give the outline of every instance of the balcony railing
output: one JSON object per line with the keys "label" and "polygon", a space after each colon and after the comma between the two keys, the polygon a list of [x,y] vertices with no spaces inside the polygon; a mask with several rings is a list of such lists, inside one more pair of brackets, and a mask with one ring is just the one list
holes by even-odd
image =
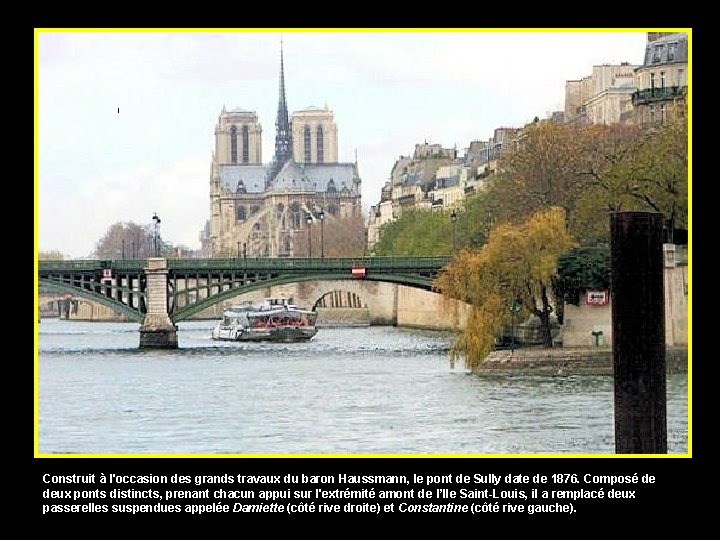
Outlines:
{"label": "balcony railing", "polygon": [[633,105],[653,103],[652,102],[669,100],[674,98],[683,96],[686,87],[672,86],[667,87],[657,87],[640,90],[635,91],[632,95],[632,99]]}

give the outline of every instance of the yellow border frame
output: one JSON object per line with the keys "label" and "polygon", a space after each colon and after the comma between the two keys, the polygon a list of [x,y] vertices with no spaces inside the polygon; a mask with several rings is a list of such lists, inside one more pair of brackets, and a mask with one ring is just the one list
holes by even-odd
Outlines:
{"label": "yellow border frame", "polygon": [[271,32],[351,32],[355,33],[390,32],[396,33],[411,32],[437,33],[478,32],[640,32],[655,31],[684,32],[688,34],[688,228],[688,413],[688,454],[486,454],[433,454],[429,455],[415,454],[40,454],[39,449],[39,382],[39,319],[35,318],[34,348],[34,458],[331,458],[531,458],[654,458],[659,459],[692,457],[692,240],[692,82],[692,28],[639,29],[635,28],[514,28],[330,28],[275,28],[253,29],[223,28],[143,28],[139,29],[123,28],[35,28],[34,39],[34,244],[35,251],[34,268],[35,295],[34,300],[35,315],[39,314],[38,273],[38,103],[39,33],[98,32],[155,32],[190,33],[223,32],[227,33],[244,32],[266,33]]}

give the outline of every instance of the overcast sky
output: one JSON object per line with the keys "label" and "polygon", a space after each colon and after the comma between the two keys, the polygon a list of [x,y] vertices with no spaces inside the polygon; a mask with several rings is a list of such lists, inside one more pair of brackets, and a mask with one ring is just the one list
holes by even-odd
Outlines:
{"label": "overcast sky", "polygon": [[[118,221],[150,224],[154,211],[162,218],[162,237],[176,245],[199,248],[199,233],[209,216],[209,176],[215,124],[223,106],[257,111],[263,130],[263,162],[269,162],[273,155],[278,94],[280,31],[260,32],[40,32],[38,38],[38,243],[40,251],[59,250],[70,258],[88,257],[109,226]],[[286,91],[289,112],[313,105],[333,109],[338,130],[339,161],[354,161],[357,150],[364,211],[379,200],[381,188],[398,156],[412,154],[415,143],[438,143],[463,153],[472,140],[487,140],[499,126],[518,127],[563,108],[565,81],[590,75],[594,64],[643,63],[646,32],[492,32],[472,31],[302,32],[283,30]]]}

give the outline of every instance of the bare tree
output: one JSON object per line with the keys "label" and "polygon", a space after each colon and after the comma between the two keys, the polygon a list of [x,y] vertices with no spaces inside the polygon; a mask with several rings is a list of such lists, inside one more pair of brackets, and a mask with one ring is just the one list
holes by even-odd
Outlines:
{"label": "bare tree", "polygon": [[[326,257],[360,257],[364,255],[367,243],[365,224],[362,216],[332,217],[328,218],[327,214],[322,225],[319,220],[315,219],[310,227],[306,226],[302,235],[297,237],[300,242],[296,242],[294,251],[296,256],[308,256],[311,249],[313,257],[320,257],[322,253]],[[312,235],[308,243],[308,234]]]}
{"label": "bare tree", "polygon": [[96,258],[125,259],[142,259],[154,256],[154,232],[151,226],[142,226],[132,222],[123,223],[117,222],[111,226],[97,243],[92,256]]}
{"label": "bare tree", "polygon": [[48,251],[40,251],[38,254],[38,260],[64,260],[65,257],[63,253],[58,250],[52,250]]}

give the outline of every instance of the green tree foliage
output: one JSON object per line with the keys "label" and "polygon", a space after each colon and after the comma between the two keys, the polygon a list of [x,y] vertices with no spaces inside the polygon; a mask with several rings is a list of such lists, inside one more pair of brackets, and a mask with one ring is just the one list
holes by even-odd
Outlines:
{"label": "green tree foliage", "polygon": [[420,208],[411,208],[404,211],[402,217],[396,221],[384,224],[381,228],[379,241],[374,248],[374,254],[380,256],[442,256],[449,255],[452,251],[452,224],[448,213],[438,212]]}
{"label": "green tree foliage", "polygon": [[464,211],[458,212],[456,236],[456,245],[458,248],[465,247],[479,248],[486,243],[494,220],[492,204],[492,192],[485,191],[481,191],[468,196],[465,200]]}
{"label": "green tree foliage", "polygon": [[[382,226],[378,243],[374,247],[374,254],[384,256],[442,256],[451,254],[454,246],[456,251],[464,247],[480,247],[486,243],[490,229],[495,218],[492,212],[489,192],[482,191],[469,196],[463,201],[465,206],[455,209],[456,220],[453,226],[451,212],[446,209],[441,212],[423,208],[412,208],[405,210],[401,218]],[[456,241],[453,247],[453,234]]]}
{"label": "green tree foliage", "polygon": [[584,195],[579,204],[582,232],[586,237],[598,232],[606,238],[609,234],[609,213],[615,211],[653,211],[663,213],[670,232],[675,228],[688,228],[688,132],[687,117],[680,113],[667,122],[644,129],[616,126],[596,127],[586,138],[585,152],[595,158],[586,160],[584,172],[588,180]]}
{"label": "green tree foliage", "polygon": [[558,262],[558,270],[554,285],[555,297],[569,304],[578,305],[582,294],[589,289],[607,289],[610,285],[610,252],[608,248],[598,248],[578,247],[561,256]]}
{"label": "green tree foliage", "polygon": [[538,122],[526,126],[517,146],[504,152],[499,161],[499,173],[491,184],[493,204],[493,211],[500,223],[506,221],[520,223],[536,212],[551,207],[559,207],[564,210],[568,223],[572,223],[577,202],[583,191],[583,177],[578,174],[583,158],[581,151],[581,126],[548,122]]}
{"label": "green tree foliage", "polygon": [[502,224],[492,229],[487,243],[481,249],[463,249],[439,275],[433,286],[449,299],[461,299],[472,307],[464,328],[452,350],[452,357],[462,355],[468,367],[473,368],[483,361],[492,348],[503,326],[509,324],[512,314],[510,306],[520,306],[522,313],[539,317],[546,346],[552,346],[550,327],[550,318],[553,308],[550,293],[551,281],[556,272],[559,257],[575,245],[566,227],[564,211],[556,206],[537,212],[521,224]]}
{"label": "green tree foliage", "polygon": [[603,125],[591,124],[583,127],[579,132],[580,143],[577,150],[581,153],[577,170],[581,183],[580,195],[576,201],[575,212],[570,225],[573,235],[585,245],[606,244],[609,240],[609,213],[631,207],[632,199],[623,194],[623,184],[627,183],[627,171],[623,170],[636,160],[636,147],[642,133],[638,126],[616,124],[612,125]]}
{"label": "green tree foliage", "polygon": [[634,210],[657,211],[663,213],[670,227],[687,227],[688,203],[688,144],[687,118],[683,115],[677,115],[665,124],[644,128],[626,125],[582,125],[541,122],[527,125],[515,148],[504,153],[499,162],[499,173],[490,185],[489,199],[492,212],[499,221],[519,222],[543,208],[558,206],[564,209],[571,234],[583,244],[607,243],[609,239],[609,212]]}

